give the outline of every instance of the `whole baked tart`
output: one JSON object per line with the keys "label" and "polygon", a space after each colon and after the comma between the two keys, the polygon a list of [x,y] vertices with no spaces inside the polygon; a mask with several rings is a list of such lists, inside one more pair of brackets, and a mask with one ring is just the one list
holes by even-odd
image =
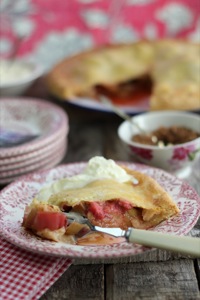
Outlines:
{"label": "whole baked tart", "polygon": [[65,59],[59,63],[47,74],[46,79],[47,87],[51,95],[64,100],[85,97],[98,101],[99,94],[105,94],[110,97],[113,101],[120,98],[125,103],[126,99],[132,97],[140,91],[142,94],[145,90],[149,95],[150,99],[150,110],[195,110],[200,108],[200,44],[196,44],[185,40],[164,39],[156,41],[140,41],[136,43],[101,46]]}

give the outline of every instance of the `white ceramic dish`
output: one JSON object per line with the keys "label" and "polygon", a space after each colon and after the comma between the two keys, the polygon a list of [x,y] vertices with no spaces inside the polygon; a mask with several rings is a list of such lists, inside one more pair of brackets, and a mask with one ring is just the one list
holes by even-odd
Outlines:
{"label": "white ceramic dish", "polygon": [[35,62],[33,62],[25,60],[20,60],[18,59],[13,61],[5,60],[1,60],[0,63],[0,73],[1,77],[0,84],[0,95],[3,96],[16,96],[23,95],[28,88],[32,85],[34,81],[40,77],[44,72],[42,66]]}
{"label": "white ceramic dish", "polygon": [[[0,222],[0,234],[8,241],[22,248],[36,253],[74,258],[105,258],[118,258],[132,256],[147,251],[151,250],[143,246],[125,242],[121,242],[110,245],[84,246],[71,245],[43,240],[27,232],[21,225],[25,207],[32,201],[32,199],[44,185],[52,183],[55,180],[74,175],[81,172],[86,166],[85,162],[63,165],[50,170],[28,175],[11,184],[2,190],[0,194],[0,208],[2,215]],[[193,188],[183,181],[161,170],[138,164],[123,162],[123,164],[130,168],[143,172],[156,179],[172,197],[180,209],[180,214],[164,222],[151,230],[170,233],[177,235],[185,235],[191,230],[196,223],[200,215],[200,198]]]}
{"label": "white ceramic dish", "polygon": [[[132,141],[132,136],[139,132],[136,126],[130,125],[130,121],[125,121],[118,127],[118,135],[121,140],[126,144],[130,151],[130,152],[136,160],[149,165],[160,168],[173,173],[181,177],[185,177],[191,171],[191,167],[200,155],[200,137],[192,141],[182,144],[164,147],[160,148],[161,147],[142,144]],[[200,118],[197,114],[193,113],[177,111],[161,111],[157,112],[150,112],[138,115],[132,118],[139,125],[147,132],[150,132],[162,126],[169,127],[173,125],[182,126],[189,128],[199,133],[200,133]]]}
{"label": "white ceramic dish", "polygon": [[[112,113],[113,113],[113,109],[99,102],[94,99],[84,98],[74,98],[72,99],[68,99],[64,100],[66,101],[73,105],[84,108],[92,110],[105,112]],[[129,104],[125,105],[116,105],[121,109],[126,112],[130,114],[135,114],[145,112],[149,110],[149,98],[145,97],[136,102],[134,100],[132,105]]]}
{"label": "white ceramic dish", "polygon": [[[90,110],[103,112],[108,113],[113,113],[113,112],[112,108],[108,107],[108,106],[101,103],[94,99],[86,98],[82,97],[84,98],[73,98],[63,99],[58,99],[58,101],[62,101],[62,103],[65,101],[71,105],[85,109]],[[123,104],[125,105],[113,103],[123,111],[131,115],[135,115],[141,113],[148,112],[150,109],[150,105],[149,101],[150,101],[149,97],[145,97],[141,99],[136,101],[134,99],[132,104]],[[194,112],[200,112],[200,109],[196,109],[198,110],[194,110]]]}
{"label": "white ceramic dish", "polygon": [[59,138],[62,133],[63,136],[68,134],[69,127],[68,124],[68,117],[66,113],[58,106],[46,101],[40,99],[28,98],[0,98],[1,124],[2,130],[24,134],[37,135],[37,137],[32,140],[28,142],[23,143],[20,145],[9,147],[0,147],[0,159],[7,158],[20,155],[34,151],[46,146]]}

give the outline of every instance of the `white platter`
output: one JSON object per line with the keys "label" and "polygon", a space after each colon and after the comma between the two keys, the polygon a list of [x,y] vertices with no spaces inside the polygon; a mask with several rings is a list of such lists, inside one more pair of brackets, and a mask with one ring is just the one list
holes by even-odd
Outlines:
{"label": "white platter", "polygon": [[[71,99],[67,99],[64,101],[66,101],[73,105],[87,109],[104,112],[113,113],[113,109],[101,103],[96,100],[87,98],[75,98]],[[116,104],[120,109],[129,114],[136,114],[144,112],[149,111],[149,98],[147,97],[145,97],[139,101],[136,103],[135,104],[133,100],[133,105],[118,105]]]}

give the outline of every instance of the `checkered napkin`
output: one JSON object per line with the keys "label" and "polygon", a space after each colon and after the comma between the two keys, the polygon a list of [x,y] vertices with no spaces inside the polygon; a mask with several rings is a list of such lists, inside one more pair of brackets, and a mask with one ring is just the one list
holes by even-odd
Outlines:
{"label": "checkered napkin", "polygon": [[40,298],[50,287],[68,268],[72,263],[70,259],[47,256],[36,254],[32,254],[32,253],[19,248],[9,243],[2,239],[0,239],[0,250],[1,254],[0,265],[0,300],[36,300]]}

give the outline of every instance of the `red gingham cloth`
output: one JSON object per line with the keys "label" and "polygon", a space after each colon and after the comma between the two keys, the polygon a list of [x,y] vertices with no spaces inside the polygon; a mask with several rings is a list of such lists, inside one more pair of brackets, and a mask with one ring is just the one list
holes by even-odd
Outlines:
{"label": "red gingham cloth", "polygon": [[64,258],[60,258],[36,254],[32,254],[32,253],[25,250],[19,248],[9,243],[2,239],[0,239],[0,250],[1,254],[0,265],[0,300],[36,300],[40,298],[50,287],[69,267],[72,263],[72,260]]}

